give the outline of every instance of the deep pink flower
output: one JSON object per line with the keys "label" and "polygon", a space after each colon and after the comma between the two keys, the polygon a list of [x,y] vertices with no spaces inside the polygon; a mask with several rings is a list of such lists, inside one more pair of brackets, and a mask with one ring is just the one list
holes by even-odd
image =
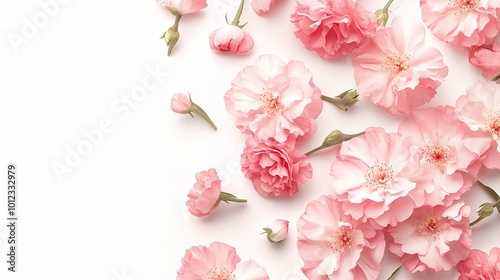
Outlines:
{"label": "deep pink flower", "polygon": [[192,103],[189,97],[181,93],[178,93],[173,96],[171,100],[171,107],[172,111],[173,111],[180,114],[186,114],[190,113],[191,110],[190,110]]}
{"label": "deep pink flower", "polygon": [[448,67],[444,65],[442,55],[437,49],[424,46],[425,33],[424,26],[419,22],[411,20],[403,22],[402,18],[396,17],[393,21],[391,27],[379,29],[372,40],[355,52],[352,62],[355,68],[355,77],[359,94],[369,98],[375,105],[384,109],[393,116],[399,113],[409,113],[412,109],[430,101],[436,93],[436,89],[448,74]]}
{"label": "deep pink flower", "polygon": [[404,267],[412,273],[419,271],[433,272],[436,271],[446,271],[457,265],[458,262],[466,258],[469,253],[471,241],[471,229],[469,225],[469,220],[470,206],[464,206],[463,201],[458,201],[448,207],[438,206],[426,206],[416,209],[410,218],[397,224],[396,226],[390,227],[387,231],[393,238],[393,242],[388,244],[390,251],[399,256]]}
{"label": "deep pink flower", "polygon": [[487,168],[496,169],[500,169],[500,90],[500,85],[493,82],[485,82],[479,81],[468,87],[466,95],[461,96],[457,99],[456,106],[457,117],[469,127],[473,131],[477,132],[473,142],[472,140],[467,147],[471,150],[484,153],[483,163]]}
{"label": "deep pink flower", "polygon": [[270,7],[276,1],[274,0],[252,0],[251,5],[252,9],[259,15],[261,15],[269,11]]}
{"label": "deep pink flower", "polygon": [[302,269],[307,278],[316,280],[337,279],[373,280],[377,278],[380,272],[380,265],[385,249],[385,240],[382,231],[377,231],[370,225],[344,214],[341,203],[331,196],[321,196],[318,200],[314,200],[308,204],[305,212],[297,222],[298,234],[298,251],[304,262]]}
{"label": "deep pink flower", "polygon": [[297,0],[295,10],[291,17],[291,21],[299,29],[295,32],[295,36],[300,39],[308,50],[315,51],[323,58],[334,58],[347,55],[357,48],[368,39],[373,37],[378,23],[378,19],[373,13],[369,12],[361,5],[356,3],[352,0]]}
{"label": "deep pink flower", "polygon": [[157,3],[167,8],[170,12],[184,15],[196,12],[208,6],[206,0],[157,0]]}
{"label": "deep pink flower", "polygon": [[194,246],[187,250],[181,261],[183,266],[177,271],[176,280],[227,279],[269,280],[266,270],[258,265],[255,261],[252,260],[241,262],[234,248],[224,243],[215,242],[210,244],[208,248],[204,246]]}
{"label": "deep pink flower", "polygon": [[424,22],[434,35],[441,40],[452,44],[459,47],[466,48],[473,46],[485,44],[490,39],[496,36],[500,27],[500,1],[496,0],[420,0],[420,4],[422,12],[422,18]]}
{"label": "deep pink flower", "polygon": [[474,66],[479,69],[483,71],[482,75],[489,79],[492,79],[499,75],[500,75],[500,43],[495,41],[490,45],[476,46],[469,49],[469,62]]}
{"label": "deep pink flower", "polygon": [[279,142],[289,141],[293,142],[299,137],[303,139],[310,137],[316,130],[315,121],[322,109],[321,91],[314,84],[312,80],[312,74],[301,61],[292,61],[286,64],[274,55],[264,55],[257,58],[255,65],[246,66],[233,80],[231,89],[225,94],[225,102],[227,111],[237,118],[236,126],[245,134],[254,134],[260,139],[274,138]]}
{"label": "deep pink flower", "polygon": [[464,123],[458,120],[453,107],[449,106],[439,106],[418,110],[414,110],[409,117],[400,124],[398,132],[402,135],[412,137],[413,145],[411,153],[418,156],[420,166],[426,170],[426,173],[432,174],[429,181],[420,181],[419,184],[423,184],[426,191],[426,205],[449,205],[467,191],[477,179],[477,174],[480,164],[474,164],[481,154],[471,151],[467,148],[467,144],[471,139],[471,131]]}
{"label": "deep pink flower", "polygon": [[221,193],[221,181],[219,178],[215,169],[212,168],[207,171],[202,171],[195,174],[196,180],[194,186],[190,190],[188,196],[189,200],[186,202],[189,212],[195,216],[200,217],[208,215],[215,207]]}
{"label": "deep pink flower", "polygon": [[457,268],[460,274],[458,280],[487,280],[500,279],[500,249],[495,247],[490,250],[490,255],[489,255],[482,251],[475,249],[471,250],[468,257],[464,260],[458,263]]}
{"label": "deep pink flower", "polygon": [[338,151],[337,158],[332,164],[331,171],[333,178],[332,186],[337,199],[343,203],[343,209],[345,213],[362,222],[371,222],[374,227],[385,227],[389,225],[394,225],[410,217],[414,208],[423,205],[425,199],[424,190],[417,186],[417,182],[428,179],[424,169],[419,168],[410,151],[412,145],[411,138],[392,133],[386,133],[382,128],[368,128],[365,134],[343,143]]}
{"label": "deep pink flower", "polygon": [[241,157],[241,169],[246,178],[250,179],[256,191],[262,196],[266,197],[270,195],[278,196],[283,195],[292,195],[299,191],[298,185],[303,184],[312,177],[312,168],[307,157],[301,154],[291,146],[285,143],[279,143],[272,139],[266,140],[259,140],[254,137],[249,137],[246,142],[246,146]]}
{"label": "deep pink flower", "polygon": [[233,25],[226,25],[216,30],[211,34],[209,38],[209,42],[210,46],[213,51],[222,53],[227,52],[237,53],[241,54],[245,53],[249,51],[253,48],[254,44],[253,38],[246,32],[243,29]]}

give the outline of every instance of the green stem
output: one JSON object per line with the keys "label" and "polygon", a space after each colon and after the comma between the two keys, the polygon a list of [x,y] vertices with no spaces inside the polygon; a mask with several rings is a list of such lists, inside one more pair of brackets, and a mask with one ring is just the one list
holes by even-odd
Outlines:
{"label": "green stem", "polygon": [[329,146],[326,146],[322,144],[323,145],[321,145],[318,147],[313,149],[306,153],[304,154],[307,156],[308,156],[313,153],[328,147]]}
{"label": "green stem", "polygon": [[223,201],[227,203],[230,202],[245,203],[248,201],[245,199],[240,199],[233,195],[229,193],[225,192],[221,192],[219,196],[219,201]]}
{"label": "green stem", "polygon": [[241,17],[243,10],[244,4],[244,0],[241,0],[240,5],[234,18],[232,22],[231,21],[231,25],[238,26],[239,26],[240,17]]}
{"label": "green stem", "polygon": [[176,31],[178,31],[178,27],[180,20],[182,16],[182,14],[177,14],[175,15],[175,19],[174,23],[171,28]]}
{"label": "green stem", "polygon": [[[490,187],[486,185],[480,181],[478,179],[477,183],[487,192],[488,192],[493,199],[493,200],[497,201],[500,200],[500,196],[497,194],[495,190],[494,190]],[[497,207],[497,209],[500,213],[500,207]]]}
{"label": "green stem", "polygon": [[484,217],[479,217],[474,221],[469,224],[470,228],[471,227],[475,225],[480,222],[480,221],[484,219]]}
{"label": "green stem", "polygon": [[492,79],[492,81],[496,81],[495,82],[499,80],[500,80],[500,75],[497,76]]}
{"label": "green stem", "polygon": [[395,278],[395,277],[401,269],[402,267],[402,265],[398,267],[390,276],[387,280],[394,280]]}
{"label": "green stem", "polygon": [[217,130],[217,128],[213,121],[212,121],[208,115],[203,109],[193,102],[190,108],[190,111],[195,113],[199,115],[206,121],[211,125],[214,130]]}
{"label": "green stem", "polygon": [[383,8],[384,11],[388,12],[388,10],[390,6],[394,1],[395,0],[389,0]]}

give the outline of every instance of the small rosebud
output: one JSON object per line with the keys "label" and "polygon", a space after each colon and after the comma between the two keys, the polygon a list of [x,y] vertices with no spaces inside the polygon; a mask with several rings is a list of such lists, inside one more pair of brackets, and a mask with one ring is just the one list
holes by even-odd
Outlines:
{"label": "small rosebud", "polygon": [[178,41],[180,37],[180,35],[176,28],[170,27],[164,34],[162,38],[164,39],[168,47],[168,55],[170,55],[175,45]]}
{"label": "small rosebud", "polygon": [[481,205],[479,211],[477,212],[479,217],[484,218],[485,218],[491,215],[494,211],[494,205],[491,203],[485,203]]}
{"label": "small rosebud", "polygon": [[192,103],[189,97],[181,93],[180,93],[173,95],[171,102],[171,107],[172,111],[173,111],[180,114],[188,114],[192,111],[190,110]]}
{"label": "small rosebud", "polygon": [[334,105],[340,109],[344,111],[347,111],[349,107],[353,105],[359,101],[358,97],[358,93],[356,89],[350,89],[332,98],[324,95],[321,95],[321,99]]}
{"label": "small rosebud", "polygon": [[387,10],[383,9],[380,9],[376,11],[375,14],[378,18],[378,26],[381,27],[385,27],[388,21],[389,15]]}
{"label": "small rosebud", "polygon": [[332,146],[337,145],[345,141],[347,141],[353,138],[361,135],[365,133],[364,131],[360,133],[354,134],[344,134],[340,131],[339,130],[335,130],[328,134],[328,135],[320,146],[310,151],[305,154],[307,156],[315,152]]}
{"label": "small rosebud", "polygon": [[277,219],[268,225],[268,227],[263,228],[263,229],[267,235],[267,238],[269,242],[274,243],[279,243],[286,239],[288,235],[289,222],[287,220]]}

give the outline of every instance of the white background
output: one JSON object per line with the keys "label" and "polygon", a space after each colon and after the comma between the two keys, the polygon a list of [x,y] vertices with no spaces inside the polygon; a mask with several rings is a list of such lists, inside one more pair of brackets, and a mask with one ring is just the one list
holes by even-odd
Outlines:
{"label": "white background", "polygon": [[[234,118],[225,111],[223,97],[236,73],[262,54],[271,53],[285,60],[302,60],[313,72],[315,82],[325,95],[333,96],[355,86],[350,59],[326,60],[306,50],[292,32],[296,29],[288,20],[295,4],[290,0],[278,0],[270,13],[263,17],[256,16],[247,3],[241,22],[250,21],[245,30],[255,38],[255,48],[245,56],[215,54],[209,49],[208,36],[212,31],[225,24],[224,15],[228,10],[230,19],[239,4],[234,0],[212,0],[204,11],[181,18],[180,27],[181,37],[170,58],[166,56],[167,46],[159,38],[175,19],[153,1],[83,0],[67,0],[47,15],[42,6],[50,0],[0,0],[0,174],[0,249],[0,279],[49,280],[149,280],[174,279],[185,250],[194,245],[207,245],[216,240],[235,246],[242,260],[252,258],[267,269],[271,279],[284,280],[306,279],[300,272],[301,261],[296,250],[296,222],[308,202],[330,192],[329,168],[333,158],[332,149],[311,156],[315,177],[301,187],[301,191],[291,198],[261,198],[238,170],[239,158],[245,138],[234,126]],[[318,145],[331,130],[339,129],[346,133],[356,133],[370,126],[380,126],[394,132],[401,117],[392,117],[364,100],[346,113],[326,103],[318,121],[318,133],[297,147],[303,153]],[[223,190],[249,200],[247,205],[220,205],[209,217],[201,219],[190,216],[184,205],[196,172],[215,167],[224,180]],[[429,35],[428,42],[441,50],[450,69],[447,79],[430,105],[452,105],[472,82],[483,77],[468,63],[466,53],[456,50]],[[7,272],[6,167],[10,161],[18,164],[18,273]],[[189,91],[196,102],[206,110],[220,128],[216,133],[199,118],[173,114],[169,106],[173,93]],[[112,127],[92,149],[59,178],[53,164],[65,164],[69,153],[86,141],[85,133],[99,128],[101,121],[109,122]],[[474,227],[472,247],[487,250],[500,244],[498,214]],[[290,219],[290,238],[277,246],[268,243],[260,230],[275,218]],[[126,106],[121,99],[129,97],[155,69],[163,73],[155,87],[147,92],[142,100]],[[393,15],[420,18],[418,1],[394,1]],[[411,275],[403,270],[397,279],[456,279],[456,272]],[[473,189],[466,197],[474,212],[488,197],[481,189]],[[400,264],[388,253],[384,259],[380,279],[385,279]],[[493,186],[500,183],[497,172],[481,172],[480,179]],[[372,12],[382,7],[386,1],[358,0]],[[18,38],[18,45],[11,43],[13,37]]]}

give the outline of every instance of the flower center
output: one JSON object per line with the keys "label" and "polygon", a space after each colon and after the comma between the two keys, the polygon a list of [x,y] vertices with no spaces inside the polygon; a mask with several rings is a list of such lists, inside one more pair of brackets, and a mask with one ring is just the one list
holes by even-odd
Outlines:
{"label": "flower center", "polygon": [[500,132],[500,111],[493,111],[495,112],[491,112],[488,116],[485,124],[487,128],[492,134],[494,139],[496,140],[499,138]]}
{"label": "flower center", "polygon": [[330,247],[336,252],[342,253],[347,250],[351,249],[353,245],[353,237],[352,230],[349,226],[343,225],[338,228],[338,229],[334,235],[332,235],[331,239],[332,239],[329,243]]}
{"label": "flower center", "polygon": [[284,107],[281,102],[281,97],[278,91],[266,90],[261,95],[260,99],[263,103],[263,110],[268,114],[273,116],[279,113],[283,110]]}
{"label": "flower center", "polygon": [[409,67],[409,56],[406,55],[398,52],[391,55],[390,55],[386,58],[384,63],[382,67],[382,69],[389,72],[393,77],[406,75],[406,73]]}
{"label": "flower center", "polygon": [[435,167],[434,168],[442,170],[448,159],[449,154],[449,150],[448,147],[445,147],[439,143],[433,143],[425,146],[422,150],[422,152],[427,162],[433,165]]}
{"label": "flower center", "polygon": [[394,175],[394,171],[391,166],[384,163],[383,164],[371,166],[365,174],[366,186],[384,189],[391,186],[392,182],[395,180]]}
{"label": "flower center", "polygon": [[235,278],[232,274],[231,272],[224,268],[219,269],[217,268],[213,268],[208,271],[203,279],[204,280],[234,280]]}
{"label": "flower center", "polygon": [[417,233],[421,236],[424,236],[437,238],[438,234],[440,234],[443,230],[444,225],[442,219],[442,217],[436,216],[428,216],[419,219],[417,225],[416,224],[417,229]]}
{"label": "flower center", "polygon": [[454,9],[454,15],[459,16],[457,15],[462,15],[470,12],[476,9],[478,5],[479,1],[480,0],[450,0],[449,3]]}

